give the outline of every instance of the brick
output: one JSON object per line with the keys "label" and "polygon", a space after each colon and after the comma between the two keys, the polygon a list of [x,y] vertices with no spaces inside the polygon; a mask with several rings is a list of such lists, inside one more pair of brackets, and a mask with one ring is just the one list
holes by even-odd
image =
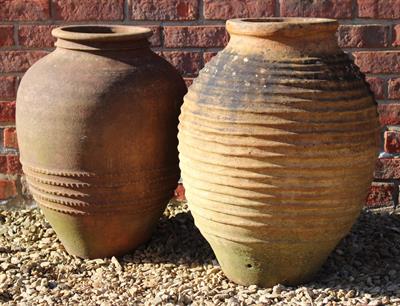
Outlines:
{"label": "brick", "polygon": [[371,185],[369,193],[367,197],[366,206],[371,208],[378,207],[388,206],[392,206],[395,204],[394,197],[396,186],[392,183],[379,183],[375,182]]}
{"label": "brick", "polygon": [[49,53],[45,51],[0,51],[0,72],[25,72],[31,65],[44,56]]}
{"label": "brick", "polygon": [[382,105],[378,105],[378,108],[379,118],[382,125],[399,125],[400,123],[400,104],[380,104]]}
{"label": "brick", "polygon": [[131,0],[131,18],[137,20],[194,20],[198,18],[198,12],[199,8],[198,4],[198,0]]}
{"label": "brick", "polygon": [[6,174],[7,172],[7,156],[5,155],[0,155],[0,173],[2,174]]}
{"label": "brick", "polygon": [[161,46],[162,42],[161,37],[162,30],[160,26],[150,26],[147,25],[143,27],[145,27],[149,28],[153,31],[153,35],[149,38],[150,43],[152,47],[157,47]]}
{"label": "brick", "polygon": [[361,17],[366,18],[389,19],[400,19],[400,0],[357,0],[358,8],[358,16]]}
{"label": "brick", "polygon": [[8,100],[15,99],[16,93],[16,77],[10,76],[0,76],[0,100]]}
{"label": "brick", "polygon": [[15,120],[15,101],[3,101],[5,102],[0,102],[0,122],[14,122]]}
{"label": "brick", "polygon": [[182,75],[187,76],[196,76],[203,65],[202,54],[199,52],[192,52],[170,51],[162,51],[162,56],[174,66]]}
{"label": "brick", "polygon": [[0,28],[0,47],[13,46],[14,44],[14,36],[13,38],[14,27],[11,25],[1,25]]}
{"label": "brick", "polygon": [[18,155],[8,155],[6,156],[7,160],[7,174],[21,174],[22,172],[22,166],[20,162],[19,157]]}
{"label": "brick", "polygon": [[395,47],[399,47],[400,45],[400,24],[398,24],[394,26],[393,31],[393,36],[392,41],[393,41],[392,45]]}
{"label": "brick", "polygon": [[388,39],[389,28],[388,26],[374,25],[341,25],[338,30],[338,38],[339,46],[343,48],[372,48],[387,47],[388,45],[389,37]]}
{"label": "brick", "polygon": [[51,30],[58,26],[55,25],[20,25],[18,34],[20,46],[21,45],[25,47],[38,48],[46,48],[53,47],[56,39],[51,35]]}
{"label": "brick", "polygon": [[400,153],[400,132],[398,131],[392,130],[394,131],[385,131],[384,136],[384,148],[385,152],[392,153]]}
{"label": "brick", "polygon": [[378,77],[366,77],[366,80],[369,84],[371,89],[374,94],[375,99],[384,99],[385,97],[385,88],[386,84],[385,80]]}
{"label": "brick", "polygon": [[28,1],[22,0],[0,0],[0,21],[24,21],[45,20],[50,18],[49,0],[32,0]]}
{"label": "brick", "polygon": [[21,174],[22,172],[22,166],[19,160],[19,156],[10,154],[11,155],[0,155],[0,173],[3,174],[8,174],[12,175],[17,174]]}
{"label": "brick", "polygon": [[123,10],[124,2],[123,0],[88,0],[84,1],[78,0],[51,0],[54,8],[54,19],[59,20],[72,21],[76,21],[119,20],[123,20],[124,16]]}
{"label": "brick", "polygon": [[187,87],[190,87],[192,85],[194,78],[184,78],[184,81]]}
{"label": "brick", "polygon": [[164,28],[164,43],[165,47],[221,47],[225,46],[228,40],[228,36],[224,26],[169,26]]}
{"label": "brick", "polygon": [[374,177],[377,179],[399,179],[400,177],[400,158],[379,158],[376,163]]}
{"label": "brick", "polygon": [[400,73],[400,51],[377,51],[373,52],[367,51],[361,51],[359,52],[354,52],[355,62],[360,68],[362,72],[367,73]]}
{"label": "brick", "polygon": [[303,0],[280,0],[280,15],[290,17],[312,17],[335,18],[343,19],[346,18],[352,18],[352,0]]}
{"label": "brick", "polygon": [[205,63],[209,62],[216,54],[217,56],[217,52],[204,52],[203,56],[204,62]]}
{"label": "brick", "polygon": [[178,185],[174,192],[174,197],[176,201],[181,202],[186,202],[185,192],[185,188],[184,188],[183,184],[178,184]]}
{"label": "brick", "polygon": [[0,200],[5,200],[9,198],[13,197],[17,195],[16,185],[15,181],[5,180],[0,180]]}
{"label": "brick", "polygon": [[204,0],[204,17],[207,19],[220,19],[224,20],[232,18],[259,17],[263,17],[274,16],[275,8],[275,0]]}
{"label": "brick", "polygon": [[8,128],[4,128],[3,133],[3,146],[6,148],[16,149],[18,148],[18,144],[17,139],[16,129],[11,127],[6,127]]}
{"label": "brick", "polygon": [[217,52],[204,52],[203,54],[204,62],[206,63],[208,62],[219,53]]}
{"label": "brick", "polygon": [[391,99],[400,99],[400,78],[393,78],[388,80],[388,98]]}

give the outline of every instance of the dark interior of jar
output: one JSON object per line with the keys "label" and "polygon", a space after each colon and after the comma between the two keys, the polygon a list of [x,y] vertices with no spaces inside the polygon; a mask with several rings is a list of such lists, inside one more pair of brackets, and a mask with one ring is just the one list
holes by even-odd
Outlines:
{"label": "dark interior of jar", "polygon": [[288,17],[286,18],[246,18],[240,19],[241,22],[250,23],[295,23],[293,24],[305,23],[309,24],[310,23],[324,23],[328,21],[333,21],[331,20],[320,18],[310,18]]}
{"label": "dark interior of jar", "polygon": [[245,19],[247,18],[241,20],[244,22],[256,22],[258,23],[263,22],[267,23],[276,22],[286,22],[288,21],[282,18],[262,18],[264,19],[251,18]]}
{"label": "dark interior of jar", "polygon": [[101,26],[74,26],[70,27],[67,27],[63,28],[63,31],[71,32],[76,33],[87,33],[97,34],[118,33],[123,33],[127,31],[123,28],[121,27]]}

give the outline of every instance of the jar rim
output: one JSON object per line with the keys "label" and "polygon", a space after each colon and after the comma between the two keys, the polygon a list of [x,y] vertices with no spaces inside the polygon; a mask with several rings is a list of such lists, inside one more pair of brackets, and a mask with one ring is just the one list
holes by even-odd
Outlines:
{"label": "jar rim", "polygon": [[231,34],[243,35],[247,36],[266,37],[276,36],[287,37],[294,37],[317,34],[324,32],[336,32],[338,25],[337,19],[319,18],[284,17],[267,17],[265,18],[240,18],[227,20],[226,25],[227,31]]}
{"label": "jar rim", "polygon": [[91,42],[121,41],[129,41],[149,38],[152,34],[152,30],[149,28],[136,26],[118,25],[105,25],[99,24],[93,25],[73,25],[63,26],[53,29],[51,33],[54,37],[65,40],[71,41],[84,42],[82,41]]}

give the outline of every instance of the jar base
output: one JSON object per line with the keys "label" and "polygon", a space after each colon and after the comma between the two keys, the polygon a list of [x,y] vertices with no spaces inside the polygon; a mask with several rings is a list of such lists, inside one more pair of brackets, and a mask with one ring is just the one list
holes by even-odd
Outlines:
{"label": "jar base", "polygon": [[306,283],[312,279],[324,263],[331,252],[340,240],[314,243],[295,243],[291,242],[267,243],[239,243],[230,241],[206,234],[203,234],[210,244],[225,275],[232,281],[238,284],[247,286],[252,285],[256,285],[260,287],[271,287],[278,284],[289,285],[296,285]]}
{"label": "jar base", "polygon": [[150,239],[152,233],[162,213],[149,213],[145,215],[124,212],[118,213],[98,213],[91,215],[71,215],[52,210],[40,205],[46,219],[55,231],[59,239],[69,254],[84,258],[93,259],[124,255],[133,250]]}

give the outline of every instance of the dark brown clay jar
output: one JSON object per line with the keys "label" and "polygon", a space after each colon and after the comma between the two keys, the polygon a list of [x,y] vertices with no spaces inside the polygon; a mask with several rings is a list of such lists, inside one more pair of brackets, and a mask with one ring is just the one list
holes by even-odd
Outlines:
{"label": "dark brown clay jar", "polygon": [[180,164],[189,207],[201,232],[211,245],[226,276],[236,283],[247,285],[271,286],[280,283],[293,285],[309,280],[320,267],[337,244],[348,232],[359,214],[371,182],[377,152],[378,126],[376,104],[363,76],[350,58],[339,49],[335,35],[337,24],[336,20],[290,18],[229,20],[226,25],[231,38],[228,46],[206,65],[185,96],[180,118],[179,135]]}
{"label": "dark brown clay jar", "polygon": [[18,91],[16,122],[22,165],[32,194],[69,253],[86,258],[106,257],[126,253],[147,240],[170,198],[179,178],[177,146],[177,129],[179,109],[186,87],[178,73],[170,64],[150,50],[147,38],[151,36],[151,29],[129,26],[67,26],[53,30],[52,35],[57,37],[56,50],[33,65],[23,77]]}

